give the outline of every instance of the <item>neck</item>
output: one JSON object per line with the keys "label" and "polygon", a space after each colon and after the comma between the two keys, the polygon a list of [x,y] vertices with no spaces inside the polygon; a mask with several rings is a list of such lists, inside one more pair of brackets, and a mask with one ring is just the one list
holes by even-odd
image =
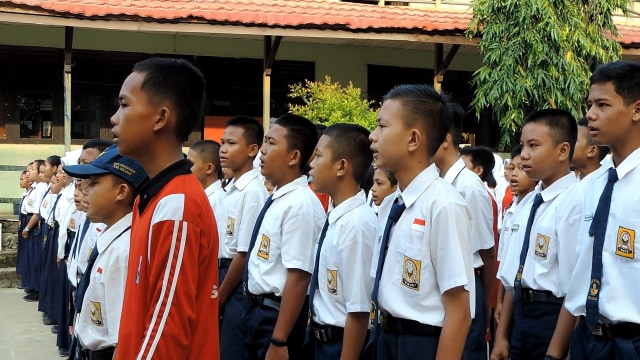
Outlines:
{"label": "neck", "polygon": [[444,177],[452,166],[456,163],[459,158],[459,157],[458,153],[447,152],[446,155],[436,161],[436,165],[440,171],[440,176],[444,178]]}
{"label": "neck", "polygon": [[220,179],[216,178],[218,177],[214,177],[210,178],[207,178],[204,183],[202,183],[204,189],[208,188],[208,187]]}
{"label": "neck", "polygon": [[126,215],[132,211],[131,208],[124,208],[116,206],[114,209],[113,213],[103,219],[103,222],[107,225],[107,229],[111,227],[121,219],[126,216]]}
{"label": "neck", "polygon": [[271,179],[276,185],[278,189],[292,182],[297,179],[301,176],[300,172],[296,171],[292,171],[291,169],[288,169],[288,171],[282,173],[278,179]]}
{"label": "neck", "polygon": [[412,163],[409,167],[402,169],[402,168],[393,170],[398,181],[398,186],[401,192],[405,190],[408,185],[424,170],[429,166],[431,162],[429,158],[422,158],[417,161]]}
{"label": "neck", "polygon": [[568,167],[567,168],[557,172],[557,173],[547,179],[545,179],[541,180],[542,184],[542,189],[546,189],[558,180],[563,177],[570,173],[570,171]]}
{"label": "neck", "polygon": [[359,184],[355,183],[355,181],[346,181],[342,184],[338,183],[335,190],[328,194],[331,196],[335,208],[343,202],[359,193],[360,189]]}
{"label": "neck", "polygon": [[622,142],[615,146],[610,147],[612,156],[613,164],[614,162],[614,167],[618,167],[628,156],[640,147],[640,139],[636,139],[623,143]]}
{"label": "neck", "polygon": [[525,191],[520,192],[518,195],[518,202],[519,202],[527,195],[532,192],[535,188],[536,187],[529,189]]}
{"label": "neck", "polygon": [[589,163],[583,168],[578,169],[580,176],[581,180],[589,174],[597,170],[600,166],[600,164],[598,163]]}
{"label": "neck", "polygon": [[181,147],[178,146],[174,147],[167,145],[167,142],[160,139],[158,139],[158,143],[165,145],[155,147],[147,151],[140,155],[132,156],[138,160],[145,170],[149,178],[153,178],[160,172],[172,164],[184,158]]}
{"label": "neck", "polygon": [[236,178],[236,180],[246,173],[252,170],[253,168],[253,161],[245,163],[242,167],[241,167],[237,169],[231,169],[234,175],[234,178]]}

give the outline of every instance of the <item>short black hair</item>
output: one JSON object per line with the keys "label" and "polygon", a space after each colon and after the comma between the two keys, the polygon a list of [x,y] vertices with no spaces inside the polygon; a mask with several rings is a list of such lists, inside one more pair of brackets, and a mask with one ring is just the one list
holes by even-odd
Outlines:
{"label": "short black hair", "polygon": [[288,150],[299,150],[301,157],[299,167],[300,172],[302,173],[313,153],[317,142],[317,131],[313,123],[309,120],[301,116],[292,114],[286,114],[277,118],[274,124],[284,127],[287,131],[286,138]]}
{"label": "short black hair", "polygon": [[264,131],[262,126],[255,118],[247,116],[237,116],[231,118],[226,122],[225,127],[233,126],[238,127],[243,129],[243,135],[248,145],[256,144],[259,148],[264,140]]}
{"label": "short black hair", "polygon": [[481,146],[469,146],[461,149],[460,152],[461,155],[468,155],[470,159],[473,166],[480,166],[484,169],[481,175],[480,174],[480,179],[485,182],[486,182],[489,187],[495,187],[497,184],[495,177],[493,175],[492,171],[495,166],[495,158],[491,149],[487,147]]}
{"label": "short black hair", "polygon": [[525,118],[524,125],[531,123],[536,123],[545,125],[549,130],[549,135],[556,145],[566,142],[570,145],[569,160],[573,157],[575,146],[577,139],[577,123],[572,114],[565,110],[549,108],[533,112]]}
{"label": "short black hair", "polygon": [[374,168],[372,163],[370,163],[368,168],[361,180],[360,183],[360,188],[366,192],[364,193],[368,193],[373,185]]}
{"label": "short black hair", "polygon": [[[591,136],[589,135],[587,138],[587,145],[592,146],[597,146],[598,148],[598,155],[599,161],[602,161],[606,156],[609,152],[609,148],[608,146],[600,145],[596,145]],[[577,124],[580,126],[584,127],[588,127],[588,121],[586,117],[582,117],[582,118],[578,120]]]}
{"label": "short black hair", "polygon": [[218,142],[211,140],[200,140],[191,145],[190,149],[196,153],[202,158],[202,160],[208,163],[213,163],[216,167],[217,171],[218,179],[222,179],[222,171],[219,153],[220,149],[220,145]]}
{"label": "short black hair", "polygon": [[410,85],[406,84],[396,86],[389,91],[384,97],[384,101],[391,100],[397,100],[401,102],[404,115],[403,119],[405,126],[410,127],[419,123],[425,134],[427,141],[427,149],[429,157],[433,157],[444,140],[449,130],[450,124],[450,120],[447,108],[446,98],[429,85]]}
{"label": "short black hair", "polygon": [[370,132],[362,126],[355,124],[340,123],[331,125],[324,130],[323,134],[330,139],[329,144],[332,154],[332,161],[336,161],[340,159],[346,159],[350,164],[353,170],[353,176],[355,181],[360,184],[368,169],[371,165],[373,154],[372,150],[370,149],[371,143],[369,139]]}
{"label": "short black hair", "polygon": [[35,160],[34,159],[33,163],[36,167],[36,168],[39,172],[40,167],[45,163],[45,160],[39,159]]}
{"label": "short black hair", "polygon": [[378,170],[383,171],[387,177],[392,187],[397,185],[397,178],[395,177],[395,173],[391,170],[384,168],[378,168]]}
{"label": "short black hair", "polygon": [[133,71],[144,75],[140,89],[147,94],[151,102],[170,101],[176,113],[175,134],[178,141],[185,142],[197,123],[203,118],[205,97],[205,79],[201,71],[185,59],[153,57],[134,64]]}
{"label": "short black hair", "polygon": [[511,159],[514,159],[516,157],[521,155],[522,150],[522,146],[521,144],[517,144],[511,151],[510,155],[511,157]]}
{"label": "short black hair", "polygon": [[447,111],[449,118],[450,123],[448,132],[451,136],[452,140],[452,145],[457,148],[459,147],[462,140],[462,125],[465,115],[463,108],[457,103],[453,102],[447,102]]}
{"label": "short black hair", "polygon": [[608,82],[612,82],[616,93],[622,97],[625,105],[629,105],[633,102],[640,100],[640,62],[634,61],[616,61],[600,65],[592,75],[590,79],[590,85],[603,84]]}
{"label": "short black hair", "polygon": [[57,155],[52,155],[48,157],[47,156],[46,162],[48,162],[51,166],[55,167],[59,167],[61,164],[61,157]]}
{"label": "short black hair", "polygon": [[82,150],[91,149],[95,149],[99,151],[100,154],[110,146],[113,145],[113,142],[109,140],[99,139],[92,139],[88,141],[83,145]]}

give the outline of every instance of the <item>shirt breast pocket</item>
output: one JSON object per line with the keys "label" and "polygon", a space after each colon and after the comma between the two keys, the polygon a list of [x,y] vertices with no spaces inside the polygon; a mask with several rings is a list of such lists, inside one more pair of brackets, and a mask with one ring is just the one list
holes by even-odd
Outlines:
{"label": "shirt breast pocket", "polygon": [[531,254],[536,261],[536,262],[545,264],[554,262],[557,255],[557,238],[556,231],[548,227],[539,227],[532,230],[530,241],[534,243],[531,249]]}
{"label": "shirt breast pocket", "polygon": [[428,242],[424,239],[425,233],[421,231],[412,230],[410,235],[412,242],[402,241],[397,248],[395,271],[395,284],[400,290],[403,296],[417,296],[424,293],[424,285],[426,281],[427,269],[430,265],[430,252],[427,246]]}
{"label": "shirt breast pocket", "polygon": [[638,261],[635,255],[640,249],[640,245],[635,244],[635,238],[636,232],[640,227],[640,220],[623,217],[618,215],[614,215],[608,220],[606,236],[610,236],[611,239],[615,240],[613,245],[609,245],[609,249],[605,249],[605,251],[611,251],[615,254],[617,259],[631,261]]}

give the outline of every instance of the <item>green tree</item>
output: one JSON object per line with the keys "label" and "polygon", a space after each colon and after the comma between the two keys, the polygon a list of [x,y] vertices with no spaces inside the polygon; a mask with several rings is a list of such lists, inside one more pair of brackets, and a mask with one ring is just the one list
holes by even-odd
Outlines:
{"label": "green tree", "polygon": [[584,115],[590,75],[596,65],[620,59],[621,47],[616,40],[618,35],[612,16],[618,9],[626,13],[630,0],[472,0],[473,17],[467,35],[474,37],[480,36],[480,50],[483,55],[483,66],[473,74],[474,98],[471,104],[478,116],[482,110],[491,109],[501,128],[500,148],[511,146],[511,139],[521,128],[524,117],[532,111],[549,107],[566,109],[577,117]]}
{"label": "green tree", "polygon": [[326,76],[323,82],[315,82],[307,81],[290,86],[289,98],[299,99],[302,101],[302,105],[289,104],[289,109],[291,113],[306,117],[313,122],[328,126],[335,123],[351,123],[360,125],[371,131],[375,128],[376,124],[377,111],[374,107],[374,102],[361,99],[361,88],[354,87],[351,81],[348,86],[344,87],[338,82],[332,82],[330,77]]}

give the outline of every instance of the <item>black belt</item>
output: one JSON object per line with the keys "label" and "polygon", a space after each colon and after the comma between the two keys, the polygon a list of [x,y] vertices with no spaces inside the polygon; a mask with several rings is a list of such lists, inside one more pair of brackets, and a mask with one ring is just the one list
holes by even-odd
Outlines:
{"label": "black belt", "polygon": [[532,289],[524,288],[522,290],[522,298],[523,302],[528,303],[539,303],[537,302],[545,303],[562,304],[565,298],[561,297],[557,297],[553,295],[550,291],[536,290]]}
{"label": "black belt", "polygon": [[421,323],[417,321],[393,317],[388,312],[381,310],[379,316],[379,326],[388,332],[400,334],[418,336],[439,336],[441,332],[442,328],[440,327]]}
{"label": "black belt", "polygon": [[25,214],[28,216],[32,216],[36,213],[29,213]]}
{"label": "black belt", "polygon": [[[640,337],[640,324],[628,322],[606,323],[600,322],[590,331],[593,336],[609,339],[620,338],[628,339]],[[586,327],[586,320],[584,316],[581,316],[580,321],[581,325]]]}
{"label": "black belt", "polygon": [[78,348],[77,353],[78,359],[83,360],[111,360],[115,351],[115,347],[110,347],[103,349],[94,351],[83,349]]}
{"label": "black belt", "polygon": [[218,268],[220,269],[224,269],[229,268],[233,259],[231,258],[219,258],[218,261]]}
{"label": "black belt", "polygon": [[266,294],[260,295],[248,294],[250,301],[253,306],[265,307],[279,311],[280,309],[281,298],[276,296],[273,294]]}
{"label": "black belt", "polygon": [[318,342],[325,343],[331,342],[342,341],[344,336],[344,328],[330,325],[323,325],[313,322],[312,325],[312,332],[315,338]]}

